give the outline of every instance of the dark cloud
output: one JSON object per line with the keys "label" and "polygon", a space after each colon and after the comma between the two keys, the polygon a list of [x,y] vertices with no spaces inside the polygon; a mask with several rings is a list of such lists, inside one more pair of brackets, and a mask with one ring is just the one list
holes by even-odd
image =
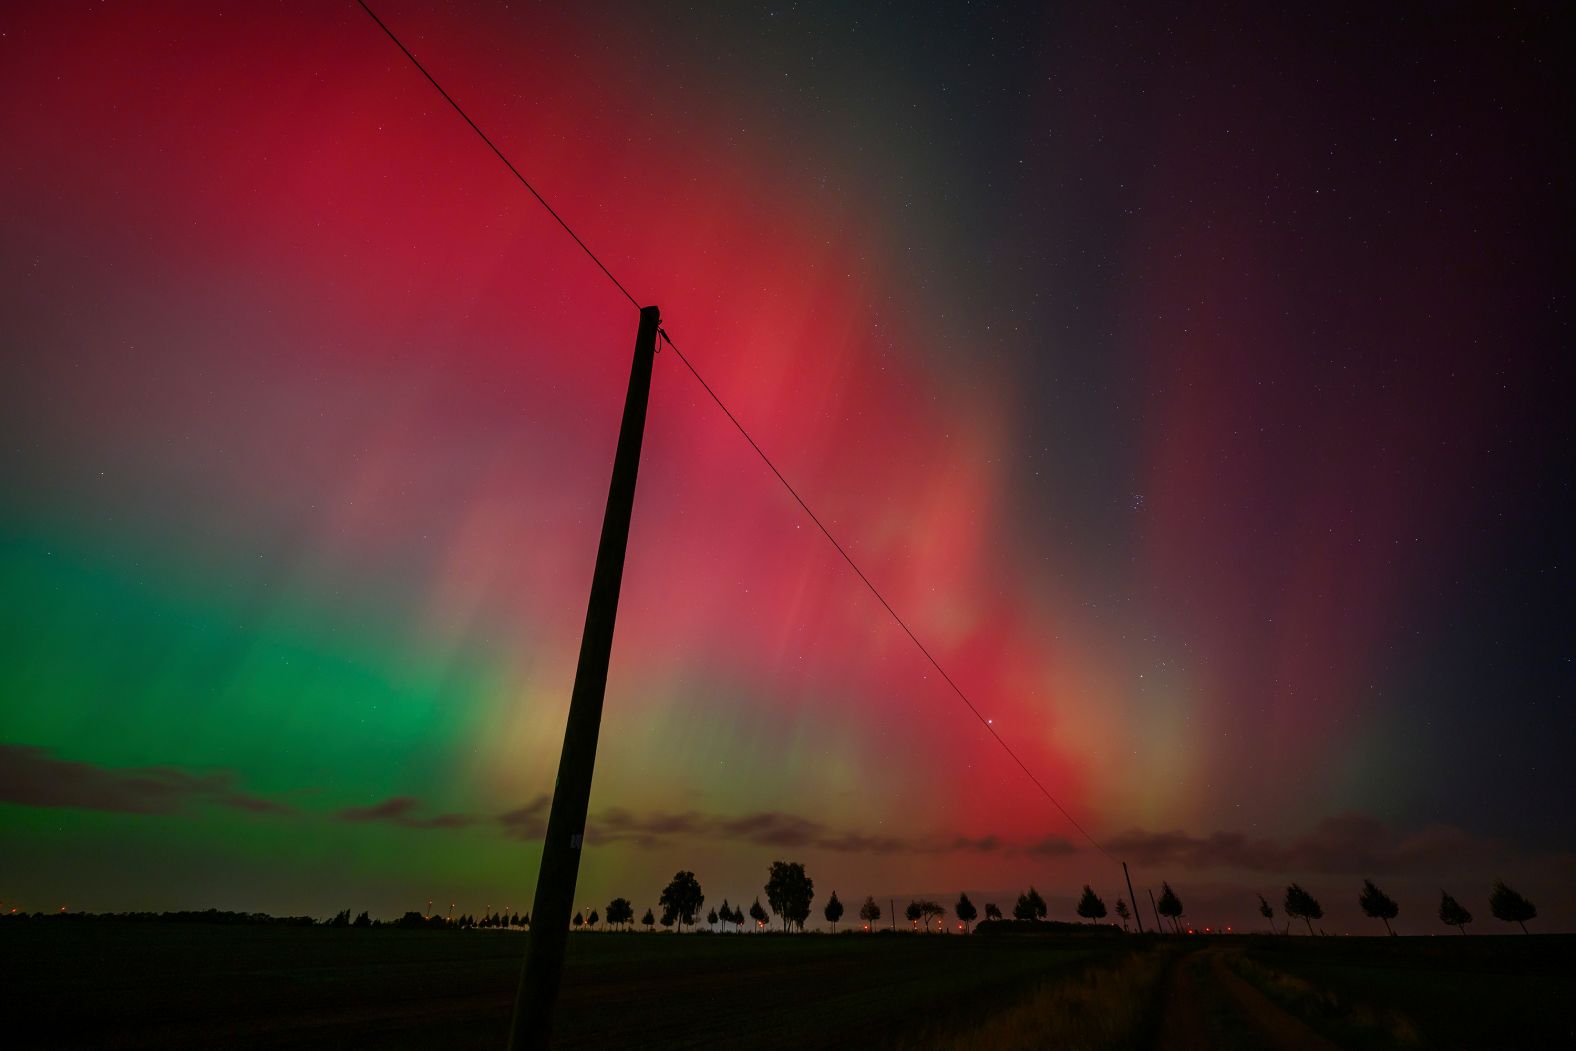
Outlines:
{"label": "dark cloud", "polygon": [[735,816],[712,815],[694,811],[675,813],[653,812],[638,814],[623,808],[611,808],[588,821],[588,840],[596,844],[627,843],[646,848],[666,847],[674,839],[703,839],[726,840],[782,849],[814,849],[839,853],[918,853],[941,854],[963,851],[982,853],[1007,851],[1012,847],[993,835],[975,839],[964,837],[928,839],[871,834],[855,830],[834,830],[815,820],[786,812],[764,811]]}
{"label": "dark cloud", "polygon": [[734,839],[764,846],[788,848],[803,847],[817,843],[828,835],[825,826],[818,822],[795,815],[778,812],[759,812],[735,818],[715,819],[717,833],[723,838]]}
{"label": "dark cloud", "polygon": [[166,766],[115,768],[55,758],[44,748],[0,743],[0,802],[36,807],[85,809],[134,814],[169,814],[182,812],[195,804],[215,805],[261,814],[290,814],[296,811],[286,804],[241,792],[236,787],[237,778],[233,771],[194,772]]}
{"label": "dark cloud", "polygon": [[1496,841],[1474,836],[1454,826],[1431,825],[1409,836],[1400,836],[1377,819],[1363,814],[1345,814],[1321,820],[1309,833],[1284,843],[1224,832],[1199,837],[1179,830],[1156,833],[1132,830],[1112,838],[1107,845],[1115,854],[1135,864],[1193,869],[1233,869],[1270,872],[1336,873],[1391,872],[1427,868],[1495,855],[1504,849]]}
{"label": "dark cloud", "polygon": [[977,839],[973,839],[965,836],[959,836],[954,839],[949,849],[954,852],[966,852],[991,853],[1003,850],[1005,845],[999,838],[993,835],[988,835]]}
{"label": "dark cloud", "polygon": [[1027,845],[1024,849],[1028,855],[1040,857],[1056,857],[1069,855],[1076,852],[1078,848],[1068,840],[1054,835],[1048,835]]}
{"label": "dark cloud", "polygon": [[[1199,835],[1177,830],[1155,832],[1133,829],[1109,839],[1110,852],[1138,866],[1317,874],[1340,874],[1424,872],[1503,856],[1504,845],[1448,825],[1432,825],[1402,837],[1372,816],[1350,813],[1323,819],[1305,834],[1284,843],[1228,831]],[[995,836],[905,837],[831,828],[811,818],[778,810],[726,816],[699,812],[637,812],[614,806],[590,818],[587,830],[590,844],[625,843],[648,849],[663,848],[678,840],[721,840],[784,850],[814,850],[850,854],[1020,854],[1041,858],[1071,856],[1079,849],[1067,839],[1052,834],[1028,843],[1010,843]],[[289,804],[240,791],[233,771],[192,771],[169,766],[114,768],[55,758],[46,748],[0,743],[0,802],[36,807],[76,808],[132,814],[176,814],[206,804],[261,815],[298,815],[301,811]],[[428,813],[421,799],[397,795],[366,806],[341,809],[331,816],[349,823],[383,823],[418,830],[456,830],[478,825],[487,819],[459,812]],[[551,797],[544,794],[491,820],[509,836],[537,841],[545,832]]]}
{"label": "dark cloud", "polygon": [[859,833],[846,833],[840,835],[820,838],[815,842],[815,846],[824,850],[841,853],[897,853],[911,851],[916,849],[911,842],[897,837],[864,835]]}
{"label": "dark cloud", "polygon": [[623,808],[614,807],[605,811],[588,824],[594,842],[603,844],[625,842],[644,847],[657,846],[670,837],[691,837],[705,834],[710,828],[710,820],[693,811],[676,814],[652,813],[638,816]]}
{"label": "dark cloud", "polygon": [[470,815],[454,813],[446,813],[427,818],[413,818],[400,822],[407,827],[431,829],[455,829],[467,827],[476,823],[477,819]]}
{"label": "dark cloud", "polygon": [[690,811],[678,813],[652,812],[638,814],[615,806],[595,816],[588,823],[588,839],[597,844],[626,842],[643,847],[659,847],[676,838],[705,838],[735,840],[776,847],[801,847],[813,844],[827,836],[827,830],[820,823],[799,816],[777,812],[760,812],[734,817],[711,815]]}
{"label": "dark cloud", "polygon": [[259,814],[292,815],[298,812],[295,807],[271,799],[230,793],[216,799],[222,805]]}
{"label": "dark cloud", "polygon": [[405,818],[419,807],[419,801],[412,797],[403,796],[390,798],[380,803],[371,806],[359,808],[347,808],[339,811],[333,816],[342,821],[357,822],[398,821]]}
{"label": "dark cloud", "polygon": [[400,796],[366,807],[342,809],[334,814],[335,819],[354,823],[383,822],[409,828],[424,829],[453,829],[467,827],[475,823],[477,819],[469,815],[450,813],[426,817],[416,816],[422,805],[415,797]]}
{"label": "dark cloud", "polygon": [[622,808],[611,808],[588,821],[589,839],[598,844],[625,842],[648,848],[662,846],[672,839],[720,839],[746,842],[769,847],[792,848],[816,845],[829,838],[827,829],[821,823],[795,815],[778,812],[759,812],[738,816],[709,815],[693,811],[678,813],[651,812],[636,814]]}
{"label": "dark cloud", "polygon": [[506,834],[512,837],[529,840],[541,838],[545,833],[548,814],[552,798],[546,794],[541,794],[524,806],[511,810],[497,816],[496,822],[504,828]]}

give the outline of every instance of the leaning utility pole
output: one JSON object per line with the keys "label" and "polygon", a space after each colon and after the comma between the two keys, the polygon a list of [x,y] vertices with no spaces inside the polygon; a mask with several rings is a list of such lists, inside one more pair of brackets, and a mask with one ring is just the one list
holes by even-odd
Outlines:
{"label": "leaning utility pole", "polygon": [[637,339],[590,594],[581,647],[535,893],[527,950],[508,1043],[512,1051],[545,1051],[549,1044],[554,1006],[559,989],[586,818],[649,393],[660,315],[657,306],[641,307]]}
{"label": "leaning utility pole", "polygon": [[1139,933],[1142,934],[1143,930],[1141,916],[1141,911],[1133,895],[1131,880],[1125,860],[1122,865],[1129,893],[1129,899],[1132,903],[1134,917],[1138,927]]}

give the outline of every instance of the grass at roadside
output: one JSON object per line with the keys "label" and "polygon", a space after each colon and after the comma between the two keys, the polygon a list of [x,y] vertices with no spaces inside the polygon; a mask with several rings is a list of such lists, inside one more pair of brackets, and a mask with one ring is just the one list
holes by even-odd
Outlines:
{"label": "grass at roadside", "polygon": [[1152,946],[1115,958],[1091,962],[1088,966],[1043,980],[1024,998],[963,1031],[935,1031],[913,1039],[910,1048],[948,1048],[954,1051],[1015,1051],[1048,1047],[1072,1049],[1076,1051],[1110,1051],[1144,1045],[1154,1029],[1159,1005],[1157,992],[1171,949]]}
{"label": "grass at roadside", "polygon": [[1266,996],[1270,1001],[1345,1048],[1355,1051],[1387,1051],[1424,1047],[1425,1043],[1417,1023],[1403,1012],[1332,991],[1292,974],[1273,968],[1239,953],[1231,953],[1225,960],[1233,971]]}
{"label": "grass at roadside", "polygon": [[[1254,984],[1338,1042],[1357,1047],[1522,1048],[1576,1048],[1576,1015],[1558,1006],[1568,1000],[1576,977],[1576,939],[1569,936],[1441,936],[1429,938],[1259,938],[1246,943],[1246,959],[1264,972]],[[1416,1033],[1416,1042],[1408,1044],[1408,1027]],[[1239,972],[1254,982],[1252,969]],[[1276,976],[1267,988],[1265,974]]]}

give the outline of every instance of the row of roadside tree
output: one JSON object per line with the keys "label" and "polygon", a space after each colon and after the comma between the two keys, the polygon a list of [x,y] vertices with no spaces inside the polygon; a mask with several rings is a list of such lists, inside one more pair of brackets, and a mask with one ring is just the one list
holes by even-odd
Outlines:
{"label": "row of roadside tree", "polygon": [[[800,862],[775,861],[771,865],[764,889],[766,907],[758,896],[747,911],[726,901],[702,915],[705,895],[693,872],[680,870],[658,896],[660,913],[648,908],[638,922],[649,930],[694,927],[704,922],[712,931],[745,931],[747,918],[757,930],[767,929],[774,917],[784,931],[803,930],[810,916],[815,884]],[[1496,881],[1489,897],[1490,910],[1497,919],[1522,925],[1537,915],[1534,904],[1502,881]],[[1286,887],[1281,909],[1289,920],[1304,920],[1310,934],[1324,914],[1320,902],[1297,882]],[[1365,880],[1358,901],[1365,915],[1382,920],[1388,933],[1394,933],[1389,922],[1399,914],[1399,905],[1370,880]],[[944,930],[947,908],[931,899],[911,900],[902,914],[914,930]],[[1185,913],[1182,899],[1166,881],[1157,899],[1151,892],[1151,905],[1158,919],[1169,921],[1173,933],[1182,933]],[[1011,914],[1014,920],[1036,922],[1048,919],[1048,906],[1042,895],[1031,885],[1014,903]],[[1081,919],[1099,924],[1109,914],[1104,900],[1087,884],[1074,909]],[[1439,920],[1465,933],[1465,925],[1472,922],[1472,914],[1447,892],[1441,892]],[[608,903],[605,920],[610,927],[629,929],[636,923],[634,906],[621,896]],[[981,912],[964,892],[952,906],[958,929],[969,932]],[[884,913],[873,897],[867,897],[857,913],[865,931],[876,931]],[[821,911],[831,929],[836,930],[844,915],[845,907],[834,890]],[[575,914],[573,926],[595,928],[602,918],[595,909]],[[1120,896],[1113,909],[1125,930],[1133,918],[1131,905]],[[1288,934],[1289,930],[1275,927],[1275,909],[1261,893],[1257,909],[1273,928]],[[987,922],[1005,919],[997,903],[986,902],[982,911]]]}
{"label": "row of roadside tree", "polygon": [[[660,893],[657,909],[647,908],[637,922],[649,930],[697,927],[704,923],[712,932],[767,930],[775,919],[783,931],[805,930],[814,898],[814,883],[801,862],[772,862],[764,888],[765,906],[758,895],[748,911],[725,900],[702,915],[706,897],[693,871],[679,871]],[[1257,910],[1276,933],[1290,933],[1290,921],[1303,920],[1310,935],[1324,915],[1322,904],[1297,882],[1287,886],[1280,907],[1288,925],[1277,926],[1275,907],[1260,893]],[[452,917],[409,912],[391,925],[404,927],[479,928],[529,928],[530,917],[516,913],[488,913],[478,918],[468,914]],[[1525,926],[1538,912],[1532,902],[1500,880],[1494,883],[1487,903],[1495,918]],[[1164,932],[1166,920],[1174,934],[1186,931],[1184,902],[1167,881],[1162,883],[1159,898],[1149,893],[1157,926]],[[1371,880],[1364,880],[1357,902],[1366,916],[1382,920],[1388,933],[1395,933],[1389,922],[1399,915],[1400,905]],[[931,899],[914,899],[900,913],[914,931],[946,930],[947,907]],[[1032,886],[1018,896],[1011,910],[1012,920],[1033,923],[1047,920],[1049,909],[1043,896]],[[637,923],[635,906],[626,898],[616,897],[605,906],[606,929],[633,929]],[[1464,934],[1473,914],[1448,892],[1442,891],[1437,917]],[[1101,924],[1108,915],[1106,903],[1089,885],[1085,885],[1074,909],[1081,920]],[[951,907],[958,931],[970,932],[981,912],[964,892]],[[864,931],[877,931],[885,913],[873,897],[867,897],[857,912]],[[843,920],[845,907],[834,890],[820,911],[833,932]],[[337,927],[384,925],[363,912],[353,919],[346,909],[324,924]],[[596,930],[605,916],[595,908],[574,913],[573,928]],[[1118,896],[1113,909],[1124,930],[1136,919],[1129,901]],[[983,919],[993,922],[1007,918],[995,902],[984,903]],[[896,930],[898,914],[895,902],[888,922]]]}

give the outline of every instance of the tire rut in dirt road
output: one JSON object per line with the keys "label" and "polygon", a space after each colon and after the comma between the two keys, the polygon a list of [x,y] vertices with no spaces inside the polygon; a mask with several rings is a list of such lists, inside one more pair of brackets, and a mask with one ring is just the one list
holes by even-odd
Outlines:
{"label": "tire rut in dirt road", "polygon": [[1172,961],[1162,980],[1160,1025],[1156,1043],[1157,1051],[1211,1051],[1217,1044],[1201,1005],[1199,984],[1195,971],[1196,954],[1190,953]]}
{"label": "tire rut in dirt road", "polygon": [[1217,949],[1203,949],[1188,953],[1176,962],[1163,982],[1161,1019],[1156,1047],[1161,1051],[1203,1051],[1210,1049],[1270,1049],[1274,1051],[1340,1051],[1335,1044],[1271,1001],[1227,966],[1227,952]]}

